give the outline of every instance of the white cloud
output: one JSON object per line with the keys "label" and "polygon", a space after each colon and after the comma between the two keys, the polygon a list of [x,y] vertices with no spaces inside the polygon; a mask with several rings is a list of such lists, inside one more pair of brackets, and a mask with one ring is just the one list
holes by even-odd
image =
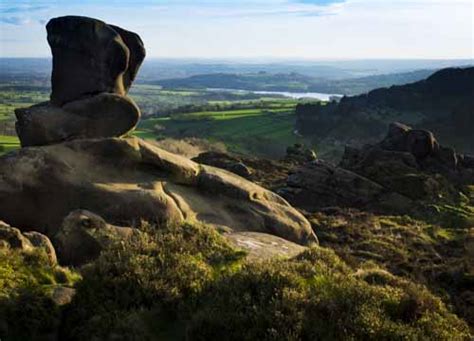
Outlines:
{"label": "white cloud", "polygon": [[[53,6],[27,15],[31,19],[20,27],[0,23],[0,35],[10,38],[8,43],[1,43],[1,55],[49,55],[44,29],[41,29],[39,21],[45,21],[50,17],[69,14],[93,16],[138,32],[144,39],[149,56],[176,57],[253,57],[268,56],[284,58],[432,58],[474,58],[472,0],[349,0],[345,3],[340,3],[323,6],[295,0],[257,0],[253,1],[225,2],[211,1],[161,2],[150,5],[150,1],[144,1],[143,5],[122,6],[98,5],[90,2],[80,5]],[[21,43],[15,44],[14,37],[30,40],[30,44]]]}

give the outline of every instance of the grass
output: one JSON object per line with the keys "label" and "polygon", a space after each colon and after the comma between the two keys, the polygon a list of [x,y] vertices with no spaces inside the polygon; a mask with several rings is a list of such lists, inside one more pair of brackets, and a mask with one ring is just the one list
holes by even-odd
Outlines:
{"label": "grass", "polygon": [[204,138],[212,141],[224,143],[229,151],[273,158],[283,157],[287,147],[296,143],[308,143],[302,138],[293,133],[295,121],[294,107],[297,103],[293,100],[270,100],[263,105],[259,101],[259,107],[238,110],[206,111],[178,114],[163,118],[152,118],[143,120],[134,134],[139,137],[148,139],[170,137],[176,138],[195,137]]}
{"label": "grass", "polygon": [[0,155],[4,153],[6,153],[16,149],[20,147],[20,143],[18,138],[15,136],[10,136],[0,135]]}
{"label": "grass", "polygon": [[36,250],[32,252],[26,252],[0,247],[0,340],[21,340],[42,339],[40,335],[47,335],[57,330],[61,318],[60,309],[52,300],[53,289],[58,286],[72,286],[81,279],[78,273],[69,269],[58,266],[51,265],[47,255],[43,250]]}
{"label": "grass", "polygon": [[309,217],[322,245],[332,249],[349,264],[354,267],[362,267],[366,264],[374,264],[378,267],[386,269],[391,273],[428,286],[434,292],[440,296],[447,303],[454,306],[454,310],[472,326],[474,325],[473,301],[469,299],[472,295],[474,277],[467,272],[466,264],[469,260],[465,248],[468,230],[461,228],[449,228],[404,216],[380,216],[354,210],[341,210],[333,214],[317,213]]}

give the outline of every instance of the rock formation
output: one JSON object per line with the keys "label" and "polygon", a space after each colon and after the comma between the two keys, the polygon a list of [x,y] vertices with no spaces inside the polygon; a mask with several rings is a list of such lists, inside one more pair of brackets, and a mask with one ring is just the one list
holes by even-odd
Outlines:
{"label": "rock formation", "polygon": [[305,210],[312,211],[326,207],[337,206],[405,214],[416,208],[418,204],[458,204],[468,196],[468,186],[474,184],[474,164],[472,156],[458,154],[452,149],[440,145],[431,131],[414,129],[399,123],[392,123],[389,128],[388,134],[381,142],[361,148],[346,147],[344,155],[338,166],[319,160],[303,165],[289,176],[286,185],[277,192],[282,195],[292,204]]}
{"label": "rock formation", "polygon": [[122,136],[135,127],[140,117],[139,109],[127,93],[145,56],[145,50],[140,37],[136,34],[92,18],[73,16],[66,16],[50,20],[47,26],[48,39],[53,55],[52,88],[51,101],[23,109],[16,109],[17,122],[16,127],[22,146],[34,146],[50,144],[81,138],[93,138]]}
{"label": "rock formation", "polygon": [[101,217],[91,212],[83,210],[75,210],[68,215],[64,220],[60,229],[54,238],[58,253],[58,256],[62,264],[74,265],[76,266],[81,265],[97,258],[101,251],[116,242],[125,240],[139,234],[139,230],[128,227],[121,227],[110,225]]}
{"label": "rock formation", "polygon": [[75,209],[86,209],[103,217],[108,223],[129,227],[141,219],[163,223],[173,223],[188,220],[197,220],[217,226],[226,226],[236,231],[252,231],[269,233],[303,245],[317,241],[310,225],[306,219],[279,196],[229,172],[214,167],[201,165],[183,157],[169,153],[137,138],[78,140],[49,146],[24,148],[0,159],[0,217],[20,228],[36,226],[44,233],[51,237],[55,235],[61,225],[63,218]]}
{"label": "rock formation", "polygon": [[[136,125],[140,111],[126,95],[146,54],[142,42],[136,34],[91,18],[69,16],[50,20],[47,26],[48,39],[53,55],[52,93],[50,102],[16,110],[18,132],[23,148],[15,152],[0,157],[0,217],[9,223],[29,232],[33,226],[53,240],[62,263],[81,265],[97,257],[101,250],[115,240],[129,238],[139,232],[131,227],[123,228],[117,226],[136,226],[142,219],[158,225],[197,221],[206,223],[221,231],[234,243],[245,245],[257,258],[272,255],[291,255],[305,246],[318,241],[308,221],[281,197],[239,176],[224,170],[201,164],[168,152],[138,138],[118,138]],[[252,175],[251,170],[240,162],[234,162],[229,169],[248,177]],[[41,243],[40,235],[31,235],[31,243]],[[261,251],[262,245],[268,245],[270,252]]]}
{"label": "rock formation", "polygon": [[[64,220],[61,227],[54,238],[57,249],[58,257],[61,263],[69,265],[80,266],[96,259],[102,250],[106,249],[115,244],[140,236],[140,230],[134,228],[117,226],[109,224],[101,217],[91,212],[84,210],[77,210],[70,213]],[[231,244],[240,249],[245,250],[248,254],[248,258],[254,260],[261,260],[270,259],[276,257],[285,257],[287,258],[295,256],[306,249],[305,247],[278,237],[264,233],[235,231],[223,227],[219,227],[220,232]]]}

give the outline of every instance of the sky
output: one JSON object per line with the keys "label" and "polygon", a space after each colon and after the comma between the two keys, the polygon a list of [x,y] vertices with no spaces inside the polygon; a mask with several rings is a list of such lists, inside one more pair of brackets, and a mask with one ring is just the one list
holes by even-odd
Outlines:
{"label": "sky", "polygon": [[0,0],[0,57],[43,57],[51,55],[46,39],[45,25],[50,18],[65,15],[80,15],[94,17],[138,33],[144,41],[148,57],[185,58],[265,58],[288,59],[396,59],[400,58],[439,59],[474,59],[474,0],[243,0],[54,0]]}

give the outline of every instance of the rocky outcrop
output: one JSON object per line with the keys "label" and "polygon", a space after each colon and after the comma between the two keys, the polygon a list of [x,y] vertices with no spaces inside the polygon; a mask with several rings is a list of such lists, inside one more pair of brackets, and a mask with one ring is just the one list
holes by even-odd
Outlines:
{"label": "rocky outcrop", "polygon": [[49,238],[42,234],[34,231],[22,233],[19,229],[10,226],[2,221],[0,221],[0,248],[5,247],[28,252],[37,249],[41,249],[46,252],[51,265],[55,265],[57,262],[56,252]]}
{"label": "rocky outcrop", "polygon": [[199,164],[180,156],[166,152],[142,140],[135,138],[111,139],[77,140],[50,146],[25,148],[0,158],[0,216],[10,223],[21,228],[38,227],[39,231],[52,237],[56,234],[64,218],[73,210],[86,209],[99,215],[112,224],[122,226],[130,226],[142,219],[164,223],[180,222],[186,220],[195,220],[218,226],[226,226],[235,231],[248,231],[268,233],[304,245],[311,243],[317,240],[307,220],[278,195],[227,171]]}
{"label": "rocky outcrop", "polygon": [[470,160],[471,156],[458,154],[452,149],[439,144],[432,132],[425,130],[418,130],[399,123],[394,123],[390,125],[388,134],[381,142],[373,145],[368,145],[360,149],[347,149],[339,165],[344,168],[371,179],[391,190],[398,192],[417,200],[435,201],[440,199],[455,200],[459,197],[460,186],[474,184],[474,168],[469,163],[461,160]]}
{"label": "rocky outcrop", "polygon": [[293,205],[297,207],[311,212],[319,209],[330,207],[353,207],[361,209],[367,209],[376,205],[379,207],[388,207],[394,211],[403,211],[410,207],[411,202],[407,197],[391,192],[379,184],[356,173],[320,160],[304,165],[289,175],[286,185],[277,191]]}
{"label": "rocky outcrop", "polygon": [[453,205],[465,200],[468,186],[474,184],[474,167],[470,164],[471,156],[457,154],[454,150],[440,145],[431,131],[418,130],[399,123],[392,123],[389,128],[388,134],[381,142],[361,148],[346,147],[344,155],[338,166],[319,160],[302,166],[289,176],[286,185],[277,192],[283,195],[291,204],[309,211],[333,206],[354,208],[404,214],[410,212],[420,204],[426,205],[439,203]]}
{"label": "rocky outcrop", "polygon": [[53,55],[52,90],[50,102],[44,103],[27,108],[16,110],[17,122],[16,127],[22,146],[33,146],[51,144],[81,138],[122,136],[135,127],[140,117],[140,111],[132,99],[126,96],[131,85],[145,56],[145,51],[142,41],[137,34],[92,18],[73,16],[67,16],[53,19],[47,25],[48,39]]}

